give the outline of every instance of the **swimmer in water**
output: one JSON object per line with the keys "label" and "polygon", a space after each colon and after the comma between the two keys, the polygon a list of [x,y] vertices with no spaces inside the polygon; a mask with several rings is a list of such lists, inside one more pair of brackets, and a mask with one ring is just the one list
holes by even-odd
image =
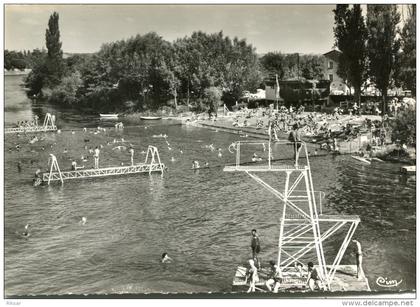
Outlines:
{"label": "swimmer in water", "polygon": [[218,148],[218,156],[219,158],[222,157],[222,149],[220,148]]}
{"label": "swimmer in water", "polygon": [[67,153],[68,152],[67,148],[64,148],[64,149],[63,153]]}
{"label": "swimmer in water", "polygon": [[174,157],[171,157],[171,162],[175,162],[176,161]]}
{"label": "swimmer in water", "polygon": [[87,218],[86,217],[82,217],[80,222],[79,223],[79,224],[84,225],[86,224],[87,220]]}
{"label": "swimmer in water", "polygon": [[23,233],[21,234],[25,237],[29,237],[30,236],[29,229],[30,225],[28,223],[26,226],[25,224],[25,229]]}
{"label": "swimmer in water", "polygon": [[161,258],[161,262],[164,263],[170,263],[174,261],[169,257],[167,253],[166,252],[162,254]]}
{"label": "swimmer in water", "polygon": [[113,150],[126,150],[126,147],[124,146],[117,146],[112,149]]}

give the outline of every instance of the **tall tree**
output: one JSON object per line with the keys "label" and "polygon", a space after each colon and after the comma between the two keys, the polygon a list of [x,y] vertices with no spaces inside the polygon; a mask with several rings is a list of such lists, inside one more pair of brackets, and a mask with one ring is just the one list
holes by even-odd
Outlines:
{"label": "tall tree", "polygon": [[279,52],[270,52],[266,54],[260,59],[260,62],[262,67],[267,73],[272,74],[277,74],[281,80],[284,76],[284,65],[283,60],[284,56]]}
{"label": "tall tree", "polygon": [[415,3],[409,6],[408,18],[405,23],[402,29],[400,34],[402,51],[400,54],[400,61],[399,80],[402,85],[407,89],[411,90],[415,96],[416,90],[416,8]]}
{"label": "tall tree", "polygon": [[337,4],[336,9],[332,11],[334,12],[335,24],[334,28],[335,44],[341,52],[339,57],[338,70],[337,72],[341,78],[347,81],[350,85],[354,87],[356,100],[360,105],[361,87],[366,79],[366,62],[367,54],[366,43],[368,34],[360,5],[359,4],[355,4],[350,7],[346,4]]}
{"label": "tall tree", "polygon": [[47,53],[46,66],[48,73],[48,85],[53,86],[59,84],[63,75],[64,71],[63,57],[63,53],[61,49],[62,45],[60,41],[59,20],[59,16],[57,12],[55,12],[49,17],[48,27],[46,30],[46,36],[45,34],[46,41]]}
{"label": "tall tree", "polygon": [[397,26],[400,21],[400,15],[397,11],[397,5],[382,5],[372,4],[367,6],[368,49],[369,67],[369,74],[381,92],[382,96],[382,114],[384,115],[386,111],[386,101],[387,91],[395,75],[397,60],[397,54],[400,47],[400,43],[397,37]]}

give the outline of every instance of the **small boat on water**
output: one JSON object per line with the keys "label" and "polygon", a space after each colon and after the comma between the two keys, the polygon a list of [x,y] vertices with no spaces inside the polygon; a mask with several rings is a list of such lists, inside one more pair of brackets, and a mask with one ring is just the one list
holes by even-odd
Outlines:
{"label": "small boat on water", "polygon": [[141,116],[140,119],[145,120],[158,120],[162,119],[162,117],[154,116]]}
{"label": "small boat on water", "polygon": [[367,164],[371,164],[371,162],[367,159],[362,157],[356,156],[350,156],[353,158],[359,161]]}
{"label": "small boat on water", "polygon": [[100,114],[102,113],[99,114],[101,118],[117,118],[118,116],[117,112],[116,114],[114,113],[106,114]]}
{"label": "small boat on water", "polygon": [[413,166],[404,166],[400,168],[402,169],[400,169],[402,173],[407,174],[416,174],[416,167],[415,165]]}

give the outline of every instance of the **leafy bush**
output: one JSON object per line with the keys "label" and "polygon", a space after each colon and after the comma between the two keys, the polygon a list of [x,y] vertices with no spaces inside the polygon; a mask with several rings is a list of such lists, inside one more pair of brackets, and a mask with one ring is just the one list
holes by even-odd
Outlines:
{"label": "leafy bush", "polygon": [[392,135],[391,137],[393,142],[399,141],[401,144],[405,144],[413,146],[416,146],[416,113],[414,108],[408,108],[398,114],[395,120],[391,122],[392,131]]}
{"label": "leafy bush", "polygon": [[63,78],[60,84],[55,88],[53,90],[51,94],[50,101],[54,103],[69,105],[73,105],[77,103],[77,94],[78,90],[82,84],[81,76],[79,72],[75,72],[68,76]]}
{"label": "leafy bush", "polygon": [[221,90],[216,87],[210,87],[205,89],[204,94],[204,98],[203,100],[205,105],[209,108],[211,112],[217,112],[219,106],[221,101],[222,94]]}

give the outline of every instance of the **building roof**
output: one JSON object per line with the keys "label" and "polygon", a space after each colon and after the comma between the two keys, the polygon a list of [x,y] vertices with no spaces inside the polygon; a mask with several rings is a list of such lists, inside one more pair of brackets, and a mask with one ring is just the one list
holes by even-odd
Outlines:
{"label": "building roof", "polygon": [[337,62],[338,62],[339,56],[341,53],[341,51],[334,49],[328,52],[323,54],[324,56]]}

